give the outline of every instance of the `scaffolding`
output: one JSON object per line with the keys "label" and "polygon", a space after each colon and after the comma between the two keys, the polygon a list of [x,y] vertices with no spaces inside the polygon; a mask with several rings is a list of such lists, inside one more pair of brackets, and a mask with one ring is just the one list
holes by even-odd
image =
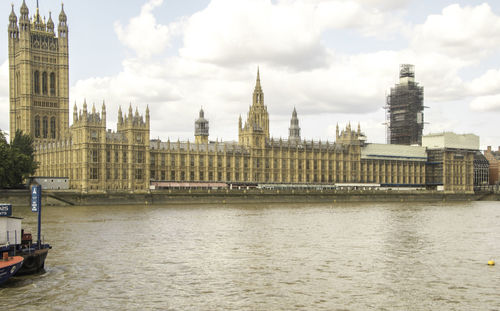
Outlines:
{"label": "scaffolding", "polygon": [[390,93],[387,97],[385,109],[386,109],[387,143],[391,144],[414,145],[421,145],[422,141],[422,135],[424,123],[423,112],[424,108],[423,101],[423,87],[419,86],[415,79],[414,65],[402,64],[400,67],[400,83],[391,88]]}

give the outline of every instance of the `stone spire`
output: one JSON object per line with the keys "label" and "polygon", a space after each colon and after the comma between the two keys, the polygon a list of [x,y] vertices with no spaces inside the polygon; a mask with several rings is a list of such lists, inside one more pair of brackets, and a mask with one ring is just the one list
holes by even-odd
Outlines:
{"label": "stone spire", "polygon": [[67,17],[64,10],[64,5],[62,2],[61,7],[61,11],[59,15],[59,20],[60,24],[66,24],[67,20]]}
{"label": "stone spire", "polygon": [[18,28],[17,21],[17,17],[14,11],[14,4],[12,4],[12,8],[11,12],[9,16],[9,34],[10,38],[16,38],[18,35],[19,30]]}
{"label": "stone spire", "polygon": [[106,107],[104,99],[103,101],[101,113],[101,117],[103,121],[104,119],[104,123],[106,123]]}
{"label": "stone spire", "polygon": [[294,142],[296,143],[300,142],[301,138],[300,137],[300,132],[299,121],[297,117],[297,113],[295,107],[292,113],[292,117],[290,123],[289,134],[289,138],[288,138],[290,142]]}
{"label": "stone spire", "polygon": [[260,71],[258,66],[257,74],[256,83],[253,95],[253,104],[256,105],[263,106],[264,104],[264,96],[263,91],[261,86],[260,75]]}
{"label": "stone spire", "polygon": [[25,0],[23,0],[22,6],[21,6],[20,10],[19,27],[22,32],[30,32],[31,28],[30,25],[29,10],[25,2]]}
{"label": "stone spire", "polygon": [[73,123],[76,123],[78,120],[78,111],[77,111],[78,109],[76,104],[76,100],[73,108]]}
{"label": "stone spire", "polygon": [[21,19],[28,20],[29,20],[29,10],[25,2],[25,0],[23,0],[23,2],[20,11],[21,15]]}
{"label": "stone spire", "polygon": [[121,105],[119,106],[118,115],[118,123],[121,124],[123,123],[123,116],[122,112]]}
{"label": "stone spire", "polygon": [[47,31],[52,32],[50,33],[54,33],[54,23],[51,17],[51,12],[49,12],[49,18],[47,24]]}
{"label": "stone spire", "polygon": [[59,37],[67,39],[68,35],[67,17],[64,11],[64,4],[61,4],[61,11],[59,15],[59,22],[58,27]]}
{"label": "stone spire", "polygon": [[14,11],[14,4],[12,4],[12,8],[11,12],[9,16],[9,20],[11,24],[13,23],[17,23],[17,17]]}

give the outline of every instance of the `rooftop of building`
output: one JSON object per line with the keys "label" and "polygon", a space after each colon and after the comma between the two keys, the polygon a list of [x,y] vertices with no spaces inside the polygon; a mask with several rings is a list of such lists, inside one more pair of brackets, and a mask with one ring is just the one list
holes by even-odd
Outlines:
{"label": "rooftop of building", "polygon": [[427,159],[426,148],[419,146],[398,145],[392,144],[380,144],[370,143],[362,147],[361,152],[361,159],[379,159],[396,160],[403,160],[426,161]]}

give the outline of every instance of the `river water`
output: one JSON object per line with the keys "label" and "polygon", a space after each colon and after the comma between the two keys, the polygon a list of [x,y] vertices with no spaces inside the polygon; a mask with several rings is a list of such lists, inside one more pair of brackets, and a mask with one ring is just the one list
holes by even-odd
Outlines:
{"label": "river water", "polygon": [[[0,286],[0,310],[13,310],[500,310],[500,202],[468,202],[464,203],[338,204],[282,204],[143,206],[49,207],[43,209],[43,236],[53,247],[46,261],[46,272],[40,275],[17,277]],[[36,215],[27,208],[14,208],[14,214],[23,218],[24,227],[36,234]],[[497,266],[487,266],[489,259],[497,260]]]}

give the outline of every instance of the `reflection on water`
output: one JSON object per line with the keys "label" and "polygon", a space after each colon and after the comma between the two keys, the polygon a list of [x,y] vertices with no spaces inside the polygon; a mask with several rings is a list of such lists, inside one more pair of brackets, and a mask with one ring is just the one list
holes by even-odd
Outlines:
{"label": "reflection on water", "polygon": [[[414,204],[256,205],[156,206],[48,207],[44,209],[43,236],[53,246],[46,263],[46,272],[38,275],[14,278],[0,288],[0,304],[4,310],[302,310],[494,310],[500,307],[500,266],[489,267],[486,263],[490,259],[500,258],[500,204],[493,201],[449,204]],[[36,216],[28,208],[14,210],[16,216],[24,217],[24,227],[36,233]]]}

